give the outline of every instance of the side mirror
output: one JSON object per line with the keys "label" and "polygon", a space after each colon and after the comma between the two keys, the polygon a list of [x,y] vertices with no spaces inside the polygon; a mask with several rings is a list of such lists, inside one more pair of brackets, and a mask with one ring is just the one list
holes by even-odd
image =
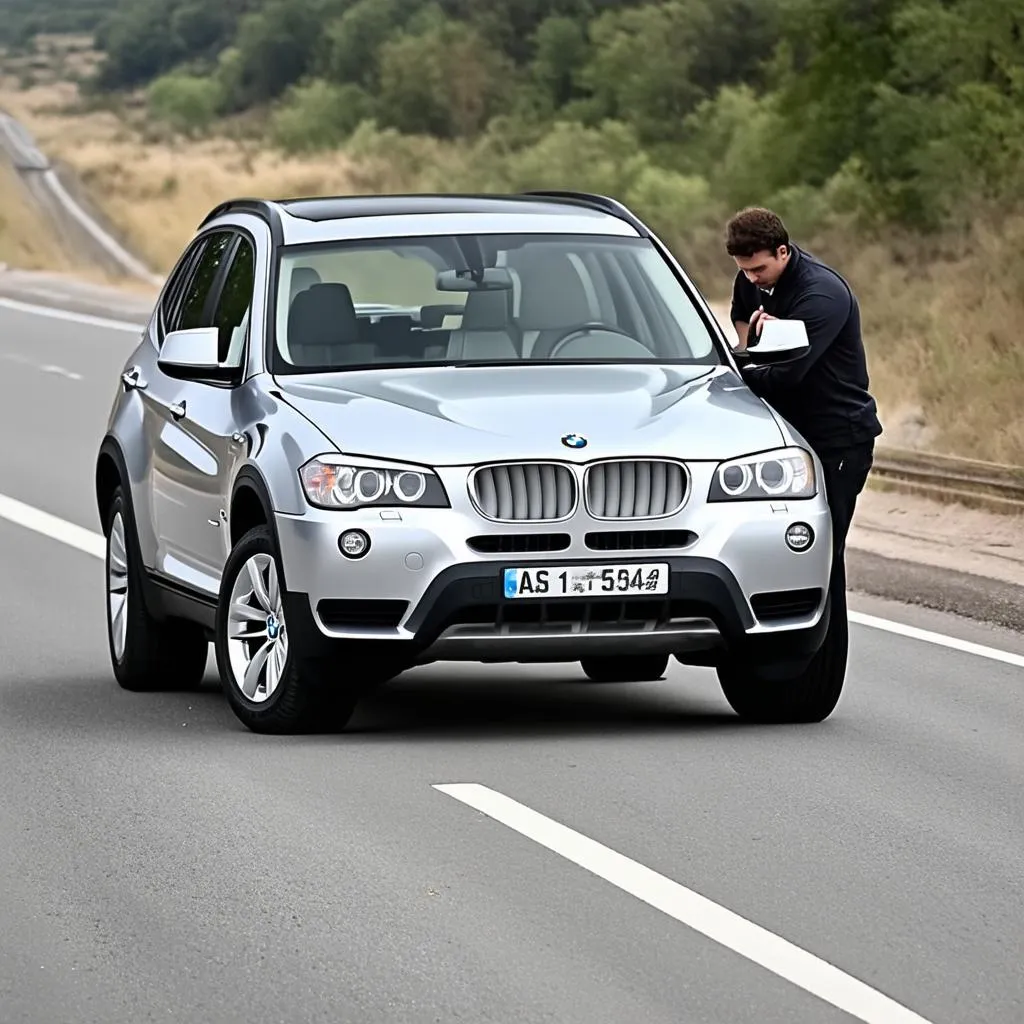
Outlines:
{"label": "side mirror", "polygon": [[750,339],[747,346],[753,357],[786,353],[795,353],[803,349],[810,348],[804,321],[780,319],[778,320],[768,320],[763,323],[760,337]]}
{"label": "side mirror", "polygon": [[215,327],[204,327],[170,332],[165,337],[158,356],[158,366],[169,376],[177,378],[221,378],[224,374],[224,369],[218,360],[219,348],[219,330]]}

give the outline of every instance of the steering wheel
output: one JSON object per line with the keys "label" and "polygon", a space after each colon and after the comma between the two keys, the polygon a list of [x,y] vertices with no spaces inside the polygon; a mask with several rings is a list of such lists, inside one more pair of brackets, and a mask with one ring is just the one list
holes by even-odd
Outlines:
{"label": "steering wheel", "polygon": [[599,331],[618,335],[623,337],[635,344],[639,344],[634,337],[624,330],[616,326],[601,322],[595,321],[573,326],[562,333],[550,344],[550,349],[547,358],[552,359],[556,357],[558,350],[577,337]]}

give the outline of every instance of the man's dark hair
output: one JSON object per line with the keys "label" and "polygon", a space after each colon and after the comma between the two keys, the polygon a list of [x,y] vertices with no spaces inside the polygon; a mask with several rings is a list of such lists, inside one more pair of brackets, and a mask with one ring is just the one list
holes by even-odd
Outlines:
{"label": "man's dark hair", "polygon": [[786,228],[780,217],[768,209],[757,207],[751,207],[738,212],[728,222],[726,234],[726,250],[730,256],[748,258],[761,251],[768,250],[774,255],[781,245],[789,245],[789,236]]}

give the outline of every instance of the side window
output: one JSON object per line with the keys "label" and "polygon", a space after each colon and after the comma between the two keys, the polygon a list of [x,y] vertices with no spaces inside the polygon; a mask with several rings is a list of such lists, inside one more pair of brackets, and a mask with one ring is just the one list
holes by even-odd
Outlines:
{"label": "side window", "polygon": [[158,344],[162,345],[164,334],[173,329],[183,293],[208,242],[208,238],[202,238],[192,244],[179,261],[173,273],[173,277],[165,289],[159,310],[158,323]]}
{"label": "side window", "polygon": [[213,320],[213,325],[219,329],[218,359],[227,365],[238,366],[241,360],[248,323],[248,315],[254,292],[255,255],[249,240],[241,236],[230,268],[225,279]]}
{"label": "side window", "polygon": [[233,238],[232,232],[220,232],[212,235],[185,290],[176,323],[168,324],[169,329],[183,330],[212,325],[204,317],[204,309],[211,290]]}

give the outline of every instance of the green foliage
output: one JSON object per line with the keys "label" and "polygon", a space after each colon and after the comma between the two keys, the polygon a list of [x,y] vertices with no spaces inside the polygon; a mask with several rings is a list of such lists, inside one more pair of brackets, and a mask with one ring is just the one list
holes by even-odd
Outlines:
{"label": "green foliage", "polygon": [[308,153],[336,148],[347,140],[363,120],[371,117],[372,103],[366,93],[357,85],[351,83],[340,85],[321,79],[315,79],[290,88],[284,103],[271,115],[270,136],[275,145],[291,153]]}
{"label": "green foliage", "polygon": [[406,181],[443,187],[520,187],[520,183],[601,189],[634,201],[674,224],[689,225],[747,203],[771,203],[791,211],[796,223],[812,225],[836,218],[865,225],[901,224],[924,231],[964,219],[976,203],[1014,202],[1024,191],[1024,10],[1017,0],[591,0],[144,0],[0,0],[8,36],[25,33],[26,20],[91,19],[104,57],[95,85],[104,90],[130,89],[156,81],[149,93],[153,113],[183,130],[199,131],[218,115],[269,107],[268,141],[291,152],[346,146],[366,153],[406,147]]}
{"label": "green foliage", "polygon": [[37,33],[74,33],[87,32],[94,28],[110,7],[110,0],[0,0],[0,44],[13,47],[17,50],[25,50]]}
{"label": "green foliage", "polygon": [[221,101],[216,82],[208,78],[179,73],[171,73],[155,80],[149,87],[147,93],[148,104],[153,115],[176,130],[188,135],[195,135],[207,129],[219,112]]}

